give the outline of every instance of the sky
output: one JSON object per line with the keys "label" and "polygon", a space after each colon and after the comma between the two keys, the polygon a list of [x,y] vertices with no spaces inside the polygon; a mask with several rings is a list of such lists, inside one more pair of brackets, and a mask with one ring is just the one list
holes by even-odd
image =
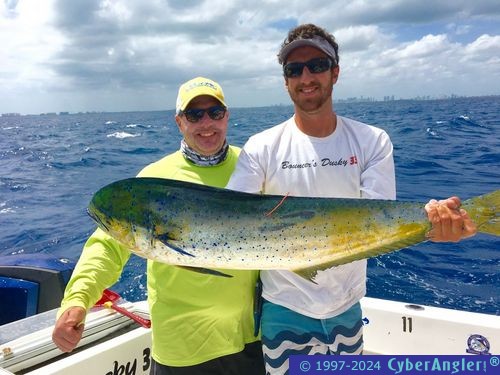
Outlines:
{"label": "sky", "polygon": [[180,83],[197,76],[211,77],[222,85],[229,107],[255,107],[290,103],[276,55],[289,29],[304,23],[315,23],[334,35],[340,47],[340,78],[334,89],[334,100],[361,97],[382,100],[386,95],[398,98],[496,95],[500,94],[500,0],[490,0],[233,0],[0,0],[0,113],[33,114],[51,112],[166,110],[173,108]]}

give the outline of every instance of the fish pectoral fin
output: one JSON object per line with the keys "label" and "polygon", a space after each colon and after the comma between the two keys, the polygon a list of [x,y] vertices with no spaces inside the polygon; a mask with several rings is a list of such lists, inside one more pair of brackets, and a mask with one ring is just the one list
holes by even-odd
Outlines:
{"label": "fish pectoral fin", "polygon": [[177,266],[177,267],[191,271],[203,274],[226,277],[228,278],[232,278],[233,276],[216,270],[204,268],[195,267],[187,266]]}
{"label": "fish pectoral fin", "polygon": [[176,239],[170,237],[168,233],[164,233],[162,234],[154,236],[154,240],[161,242],[163,245],[183,255],[187,255],[192,257],[196,256],[192,254],[175,245],[171,242]]}

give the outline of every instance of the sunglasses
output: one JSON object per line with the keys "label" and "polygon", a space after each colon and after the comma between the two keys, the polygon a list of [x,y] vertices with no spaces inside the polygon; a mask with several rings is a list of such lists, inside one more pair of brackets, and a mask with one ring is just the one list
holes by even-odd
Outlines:
{"label": "sunglasses", "polygon": [[286,64],[283,67],[284,76],[288,78],[293,78],[301,76],[304,68],[306,65],[310,73],[317,74],[322,73],[332,68],[333,63],[330,59],[326,58],[315,58],[305,62],[294,62]]}
{"label": "sunglasses", "polygon": [[211,119],[214,120],[221,120],[225,116],[227,108],[223,106],[217,105],[218,106],[213,106],[206,109],[188,109],[180,113],[185,116],[188,121],[192,123],[196,123],[200,121],[204,117],[205,111]]}

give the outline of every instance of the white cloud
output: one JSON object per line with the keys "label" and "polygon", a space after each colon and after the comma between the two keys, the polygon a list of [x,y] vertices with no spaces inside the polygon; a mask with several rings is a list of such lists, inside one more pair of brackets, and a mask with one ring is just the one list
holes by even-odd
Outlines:
{"label": "white cloud", "polygon": [[378,27],[374,25],[366,26],[351,26],[337,30],[335,33],[335,37],[341,48],[341,53],[346,52],[361,51],[369,49],[376,46],[380,46],[385,43],[390,41],[390,37],[383,34]]}
{"label": "white cloud", "polygon": [[341,78],[336,88],[336,97],[390,95],[403,96],[457,93],[464,95],[499,94],[500,2],[487,0],[469,1],[465,0],[425,2],[414,0],[333,0],[290,1],[262,0],[250,3],[242,0],[172,0],[168,1],[110,0],[4,0],[0,18],[0,112],[44,112],[49,111],[162,109],[173,107],[177,87],[182,81],[197,75],[209,76],[221,82],[233,106],[263,105],[289,102],[276,58],[276,53],[289,28],[298,23],[317,23],[334,34],[340,45]]}
{"label": "white cloud", "polygon": [[[0,56],[0,111],[9,111],[9,107],[17,109],[17,105],[22,108],[21,103],[25,102],[29,103],[31,94],[41,93],[46,94],[53,81],[58,82],[59,78],[53,74],[46,64],[56,52],[63,48],[64,38],[57,30],[50,26],[50,22],[53,16],[53,9],[50,2],[24,1],[6,1],[5,6],[9,11],[9,17],[0,17],[0,45],[1,43]],[[28,111],[29,105],[23,111]]]}
{"label": "white cloud", "polygon": [[124,24],[130,21],[133,16],[133,13],[127,4],[110,0],[103,0],[99,5],[98,17],[104,22],[115,22],[119,24]]}
{"label": "white cloud", "polygon": [[495,55],[500,56],[500,36],[481,35],[477,40],[465,47],[465,52],[471,55],[474,55],[478,53],[486,53],[491,55]]}
{"label": "white cloud", "polygon": [[432,95],[437,96],[454,94],[467,95],[497,94],[500,75],[500,66],[499,62],[500,50],[500,37],[485,35],[481,36],[469,44],[462,44],[450,41],[446,35],[426,35],[419,40],[409,43],[399,45],[372,55],[364,54],[363,59],[358,56],[354,56],[354,65],[349,61],[345,63],[349,66],[353,65],[354,69],[349,69],[343,77],[342,88],[352,85],[359,93],[365,87],[365,96],[378,96],[395,94],[400,97],[405,97],[421,95]]}

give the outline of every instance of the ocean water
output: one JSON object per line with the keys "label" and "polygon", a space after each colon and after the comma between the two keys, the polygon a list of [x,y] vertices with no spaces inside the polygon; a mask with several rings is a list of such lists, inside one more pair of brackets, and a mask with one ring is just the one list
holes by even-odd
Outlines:
{"label": "ocean water", "polygon": [[[95,113],[7,117],[0,117],[0,255],[23,254],[50,254],[76,260],[86,239],[96,227],[86,213],[86,207],[94,192],[104,185],[116,180],[134,176],[144,166],[177,149],[181,138],[173,118],[173,111],[150,112]],[[337,113],[383,128],[389,133],[395,147],[398,199],[427,202],[431,198],[441,198],[457,195],[464,199],[500,188],[500,96],[426,101],[402,101],[335,104]],[[370,259],[368,273],[368,296],[500,315],[500,237],[479,234],[473,238],[454,244],[423,243],[405,250]],[[287,119],[294,113],[291,106],[231,109],[228,141],[241,147],[250,135]],[[119,282],[112,288],[131,301],[146,298],[145,260],[133,255]]]}

